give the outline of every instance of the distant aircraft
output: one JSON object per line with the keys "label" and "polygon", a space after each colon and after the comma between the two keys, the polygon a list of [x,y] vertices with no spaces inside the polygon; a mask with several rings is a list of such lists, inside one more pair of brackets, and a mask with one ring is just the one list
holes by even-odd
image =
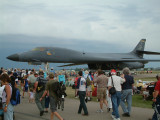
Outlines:
{"label": "distant aircraft", "polygon": [[144,59],[143,56],[144,54],[159,55],[160,55],[160,52],[158,52],[144,51],[144,50],[146,39],[141,39],[139,43],[137,45],[134,50],[128,53],[91,53],[81,52],[64,48],[52,47],[39,47],[35,48],[30,51],[16,54],[11,55],[6,58],[14,61],[27,62],[30,64],[35,65],[39,65],[43,63],[49,63],[47,62],[58,63],[72,63],[70,64],[59,66],[60,67],[71,66],[78,65],[87,64],[89,69],[100,69],[104,70],[117,69],[122,69],[125,67],[127,67],[131,69],[143,68],[145,64],[151,61],[153,62],[160,61],[160,60],[150,59]]}

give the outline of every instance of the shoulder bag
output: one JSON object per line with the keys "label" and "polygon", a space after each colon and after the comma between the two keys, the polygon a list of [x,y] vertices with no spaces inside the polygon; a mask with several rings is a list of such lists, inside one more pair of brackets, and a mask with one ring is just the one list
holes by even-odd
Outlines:
{"label": "shoulder bag", "polygon": [[109,91],[110,94],[113,95],[116,93],[116,90],[113,83],[113,79],[111,75],[112,83],[113,87],[110,88]]}

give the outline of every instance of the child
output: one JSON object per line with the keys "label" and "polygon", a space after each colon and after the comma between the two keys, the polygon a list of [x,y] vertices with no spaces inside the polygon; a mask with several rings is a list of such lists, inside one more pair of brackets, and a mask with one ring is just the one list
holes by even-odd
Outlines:
{"label": "child", "polygon": [[34,94],[36,93],[33,92],[33,88],[30,88],[29,97],[29,103],[34,103]]}
{"label": "child", "polygon": [[28,75],[25,75],[24,78],[24,82],[23,86],[24,84],[23,90],[23,94],[22,98],[24,98],[24,93],[27,92],[28,92]]}

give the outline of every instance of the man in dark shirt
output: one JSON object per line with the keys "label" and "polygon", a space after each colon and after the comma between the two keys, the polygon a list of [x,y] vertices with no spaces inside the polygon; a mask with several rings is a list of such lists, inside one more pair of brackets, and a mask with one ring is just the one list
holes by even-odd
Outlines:
{"label": "man in dark shirt", "polygon": [[[125,114],[121,114],[126,117],[130,117],[131,112],[132,98],[132,87],[134,83],[134,79],[131,75],[130,77],[130,72],[129,68],[124,68],[123,71],[124,76],[126,80],[127,81],[123,83],[122,86],[121,102],[121,104],[120,102],[122,109],[124,113]],[[126,101],[128,106],[126,106],[125,101]]]}

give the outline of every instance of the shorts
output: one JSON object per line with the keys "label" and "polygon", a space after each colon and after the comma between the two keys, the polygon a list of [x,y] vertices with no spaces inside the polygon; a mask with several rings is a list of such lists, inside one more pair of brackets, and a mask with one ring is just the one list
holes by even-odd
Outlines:
{"label": "shorts", "polygon": [[56,112],[57,110],[57,104],[55,103],[57,103],[55,98],[52,96],[48,97],[50,98],[50,106],[51,112]]}
{"label": "shorts", "polygon": [[97,98],[100,99],[106,99],[106,89],[108,88],[98,88],[97,91]]}
{"label": "shorts", "polygon": [[92,85],[88,86],[87,87],[87,91],[92,91],[91,86]]}

